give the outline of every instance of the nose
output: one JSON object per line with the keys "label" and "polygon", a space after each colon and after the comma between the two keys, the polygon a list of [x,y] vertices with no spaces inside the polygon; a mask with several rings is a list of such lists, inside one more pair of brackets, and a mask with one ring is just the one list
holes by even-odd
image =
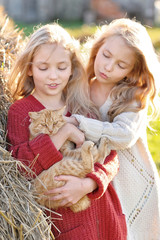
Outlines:
{"label": "nose", "polygon": [[57,79],[57,74],[56,69],[51,69],[49,74],[49,78],[55,80],[53,79]]}
{"label": "nose", "polygon": [[105,70],[109,72],[113,71],[114,65],[113,61],[107,61],[107,63],[105,65]]}
{"label": "nose", "polygon": [[49,132],[49,134],[52,134],[53,132],[54,131],[50,129]]}

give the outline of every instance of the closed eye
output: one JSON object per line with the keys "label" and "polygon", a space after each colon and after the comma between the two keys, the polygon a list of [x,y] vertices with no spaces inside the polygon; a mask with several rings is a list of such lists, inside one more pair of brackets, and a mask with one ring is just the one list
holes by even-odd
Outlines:
{"label": "closed eye", "polygon": [[109,58],[110,56],[107,54],[103,53],[103,55],[105,58]]}
{"label": "closed eye", "polygon": [[43,68],[39,68],[40,71],[44,71],[48,69],[47,67]]}
{"label": "closed eye", "polygon": [[58,124],[58,120],[57,122],[55,122],[54,121],[53,126]]}
{"label": "closed eye", "polygon": [[46,127],[48,126],[44,123],[42,123],[41,126]]}
{"label": "closed eye", "polygon": [[119,64],[118,65],[121,69],[125,69],[125,67],[124,67]]}
{"label": "closed eye", "polygon": [[62,71],[67,69],[67,67],[58,67],[59,70],[63,70]]}

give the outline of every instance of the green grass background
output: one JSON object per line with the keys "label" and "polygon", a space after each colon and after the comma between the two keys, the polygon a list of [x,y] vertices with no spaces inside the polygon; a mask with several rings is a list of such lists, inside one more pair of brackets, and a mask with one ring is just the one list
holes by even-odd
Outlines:
{"label": "green grass background", "polygon": [[[154,131],[152,131],[148,129],[147,132],[148,143],[151,154],[155,162],[159,172],[160,174],[160,118],[159,118],[151,124],[154,129]],[[58,23],[68,30],[75,38],[83,39],[84,41],[85,36],[89,36],[94,33],[97,27],[98,26],[92,25],[93,26],[83,25],[83,23],[79,21],[71,22],[64,22],[58,21]],[[154,28],[147,28],[147,30],[156,49],[158,55],[160,52],[160,28],[152,27]],[[23,29],[24,32],[26,36],[30,35],[33,31],[34,27],[38,25],[34,24],[23,24],[19,22],[16,23],[17,28]]]}

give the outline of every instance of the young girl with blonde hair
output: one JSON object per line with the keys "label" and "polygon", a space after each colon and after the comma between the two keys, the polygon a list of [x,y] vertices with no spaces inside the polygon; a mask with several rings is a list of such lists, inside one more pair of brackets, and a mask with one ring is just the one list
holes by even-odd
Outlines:
{"label": "young girl with blonde hair", "polygon": [[[36,175],[47,169],[63,158],[59,150],[63,144],[67,139],[75,143],[77,147],[81,146],[84,141],[84,133],[72,124],[67,123],[54,135],[41,134],[32,140],[29,140],[29,128],[30,121],[28,113],[45,109],[59,109],[66,105],[66,116],[70,116],[70,113],[88,114],[92,114],[96,116],[97,112],[95,107],[89,102],[88,88],[88,84],[86,80],[85,73],[79,54],[79,47],[74,39],[61,27],[57,24],[49,24],[38,29],[31,35],[25,48],[17,58],[17,60],[12,70],[9,83],[14,101],[9,110],[7,128],[8,132],[7,137],[9,145],[9,149],[12,153],[12,156],[18,159],[28,166],[32,168]],[[122,213],[120,202],[114,189],[110,183],[117,172],[119,167],[116,151],[111,151],[110,155],[105,159],[104,164],[95,163],[95,171],[91,172],[83,179],[72,176],[60,176],[59,179],[66,182],[64,186],[59,189],[52,189],[56,192],[52,200],[61,200],[60,206],[56,211],[62,215],[62,220],[56,219],[53,214],[53,221],[60,233],[53,229],[54,236],[60,240],[73,239],[93,240],[126,240],[126,226],[125,217]],[[87,193],[91,200],[91,206],[82,212],[74,213],[68,207],[80,200]]]}
{"label": "young girl with blonde hair", "polygon": [[95,35],[95,38],[88,42],[87,46],[91,48],[87,67],[88,79],[90,87],[90,95],[91,99],[100,110],[102,121],[87,118],[83,116],[77,115],[67,120],[78,126],[84,132],[86,137],[96,143],[102,136],[108,137],[108,148],[116,150],[120,161],[120,171],[113,181],[114,186],[121,202],[123,211],[126,216],[128,231],[128,240],[145,240],[160,240],[160,182],[158,173],[148,148],[146,130],[148,122],[147,118],[148,108],[151,115],[150,117],[157,113],[159,102],[154,101],[158,98],[158,94],[160,79],[160,65],[152,44],[151,40],[144,26],[134,20],[126,19],[118,19],[107,25],[102,26]]}

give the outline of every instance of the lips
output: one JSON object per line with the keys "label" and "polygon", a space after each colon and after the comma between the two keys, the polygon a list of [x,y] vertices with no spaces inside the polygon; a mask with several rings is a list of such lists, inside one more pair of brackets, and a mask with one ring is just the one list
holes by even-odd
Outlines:
{"label": "lips", "polygon": [[100,71],[100,76],[105,79],[109,78],[108,77],[107,75],[101,72]]}
{"label": "lips", "polygon": [[52,84],[48,84],[49,88],[57,88],[59,84],[54,83]]}
{"label": "lips", "polygon": [[57,86],[57,84],[49,84],[49,86]]}

